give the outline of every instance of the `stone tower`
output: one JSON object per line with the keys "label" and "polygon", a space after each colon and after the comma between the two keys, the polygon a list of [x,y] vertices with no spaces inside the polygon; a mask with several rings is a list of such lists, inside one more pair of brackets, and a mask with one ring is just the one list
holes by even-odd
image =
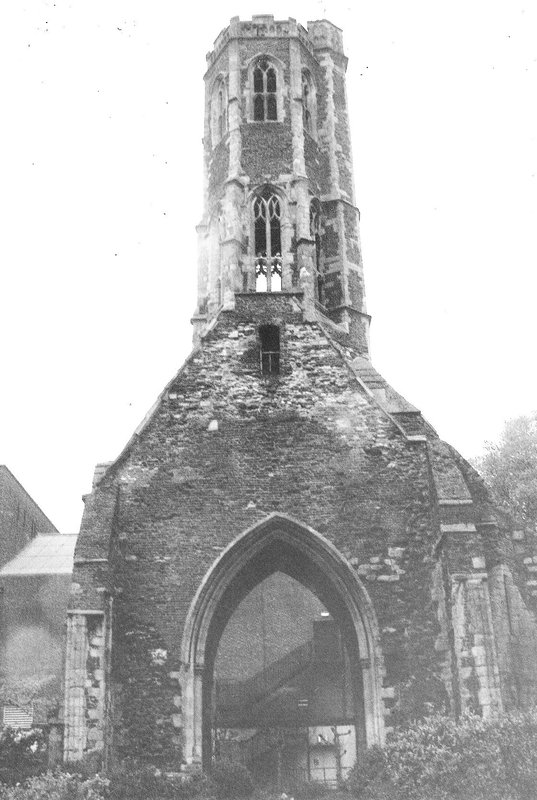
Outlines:
{"label": "stone tower", "polygon": [[366,313],[359,231],[359,213],[354,203],[353,171],[345,85],[346,62],[340,30],[326,20],[310,23],[307,31],[292,19],[279,23],[270,16],[254,16],[250,23],[232,19],[229,27],[220,34],[207,58],[204,143],[205,161],[205,210],[199,233],[198,309],[194,318],[196,340],[222,307],[227,310],[235,307],[235,295],[264,289],[303,294],[307,317],[313,319],[317,305],[327,317],[351,333],[360,354],[367,355],[369,318]]}
{"label": "stone tower", "polygon": [[[301,25],[260,15],[245,23],[233,18],[207,57],[205,120],[205,209],[199,229],[198,305],[194,317],[194,349],[114,463],[99,467],[86,506],[77,546],[68,621],[65,690],[65,756],[72,760],[97,751],[107,760],[136,755],[177,768],[209,767],[214,754],[241,759],[264,779],[272,779],[275,754],[287,789],[302,779],[339,779],[366,747],[384,741],[385,731],[435,707],[481,714],[528,704],[536,696],[537,630],[535,623],[537,554],[534,533],[514,529],[497,513],[479,476],[371,366],[345,89],[345,58],[340,30],[326,20]],[[346,762],[338,745],[346,735]]]}

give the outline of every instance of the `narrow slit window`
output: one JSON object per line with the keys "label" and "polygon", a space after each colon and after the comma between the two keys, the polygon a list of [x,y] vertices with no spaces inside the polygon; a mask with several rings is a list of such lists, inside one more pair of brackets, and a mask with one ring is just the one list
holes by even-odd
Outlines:
{"label": "narrow slit window", "polygon": [[226,83],[223,78],[218,80],[213,91],[211,102],[211,125],[212,145],[214,147],[224,138],[228,131],[228,122],[227,111],[228,99]]}
{"label": "narrow slit window", "polygon": [[278,375],[280,372],[280,330],[278,326],[274,325],[265,325],[260,327],[259,331],[260,341],[260,353],[261,371],[263,375]]}
{"label": "narrow slit window", "polygon": [[308,71],[303,71],[302,76],[302,101],[303,123],[304,130],[315,138],[316,130],[315,115],[315,91],[313,82],[311,76]]}

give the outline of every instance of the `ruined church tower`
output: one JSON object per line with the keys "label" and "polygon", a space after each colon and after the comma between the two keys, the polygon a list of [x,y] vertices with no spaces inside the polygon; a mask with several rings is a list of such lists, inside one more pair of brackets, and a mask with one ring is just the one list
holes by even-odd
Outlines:
{"label": "ruined church tower", "polygon": [[262,781],[291,791],[304,780],[339,781],[367,746],[382,744],[387,731],[434,708],[483,714],[527,705],[535,698],[537,674],[535,534],[513,529],[494,507],[480,477],[376,371],[370,362],[358,212],[355,206],[342,31],[324,19],[307,24],[258,15],[248,22],[233,18],[206,58],[204,147],[205,201],[199,233],[198,296],[193,321],[195,347],[115,462],[98,467],[85,510],[77,546],[67,628],[64,750],[69,761],[100,753],[106,763],[129,755],[180,770],[208,769],[214,757],[241,760]]}

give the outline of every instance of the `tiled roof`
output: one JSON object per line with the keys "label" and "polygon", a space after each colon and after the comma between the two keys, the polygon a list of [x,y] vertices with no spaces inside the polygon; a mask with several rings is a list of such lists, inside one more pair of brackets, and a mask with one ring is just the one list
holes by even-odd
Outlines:
{"label": "tiled roof", "polygon": [[42,534],[37,536],[20,552],[0,570],[0,577],[11,576],[38,575],[67,575],[72,572],[73,566],[74,551],[78,534],[66,534],[46,535]]}

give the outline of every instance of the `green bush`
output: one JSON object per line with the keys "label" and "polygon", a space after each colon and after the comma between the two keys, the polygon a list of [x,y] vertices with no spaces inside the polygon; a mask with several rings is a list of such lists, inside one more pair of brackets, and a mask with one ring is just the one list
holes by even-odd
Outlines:
{"label": "green bush", "polygon": [[22,782],[27,778],[43,772],[46,768],[46,744],[42,732],[38,730],[16,730],[8,728],[0,732],[0,783],[11,785]]}
{"label": "green bush", "polygon": [[298,800],[317,800],[320,798],[326,798],[328,794],[331,798],[333,796],[334,792],[328,784],[318,781],[312,781],[314,780],[305,782],[298,787],[294,797]]}
{"label": "green bush", "polygon": [[108,797],[108,781],[98,775],[85,779],[80,776],[62,772],[48,772],[42,775],[29,778],[24,784],[11,787],[0,787],[0,800],[101,800]]}
{"label": "green bush", "polygon": [[155,769],[153,766],[141,764],[133,761],[126,761],[111,775],[110,786],[110,795],[113,800],[200,800],[214,796],[214,788],[210,780],[205,775],[195,775],[187,777],[179,774],[167,774]]}
{"label": "green bush", "polygon": [[102,764],[102,752],[93,752],[88,754],[87,754],[81,759],[74,761],[66,761],[59,767],[62,771],[85,778],[89,778],[101,773],[103,765]]}
{"label": "green bush", "polygon": [[363,756],[358,760],[346,783],[347,788],[356,798],[371,800],[384,800],[384,798],[390,798],[395,795],[395,789],[389,773],[387,755],[386,750],[377,746],[373,746],[367,750]]}
{"label": "green bush", "polygon": [[372,748],[353,770],[347,783],[349,791],[360,800],[475,800],[535,800],[537,781],[537,711],[500,716],[488,721],[474,715],[468,715],[458,722],[446,717],[435,715],[414,724],[390,737],[384,749]]}
{"label": "green bush", "polygon": [[254,789],[253,779],[250,773],[246,767],[240,763],[222,760],[215,762],[211,770],[211,778],[215,787],[216,796],[219,798],[243,798],[250,797]]}

